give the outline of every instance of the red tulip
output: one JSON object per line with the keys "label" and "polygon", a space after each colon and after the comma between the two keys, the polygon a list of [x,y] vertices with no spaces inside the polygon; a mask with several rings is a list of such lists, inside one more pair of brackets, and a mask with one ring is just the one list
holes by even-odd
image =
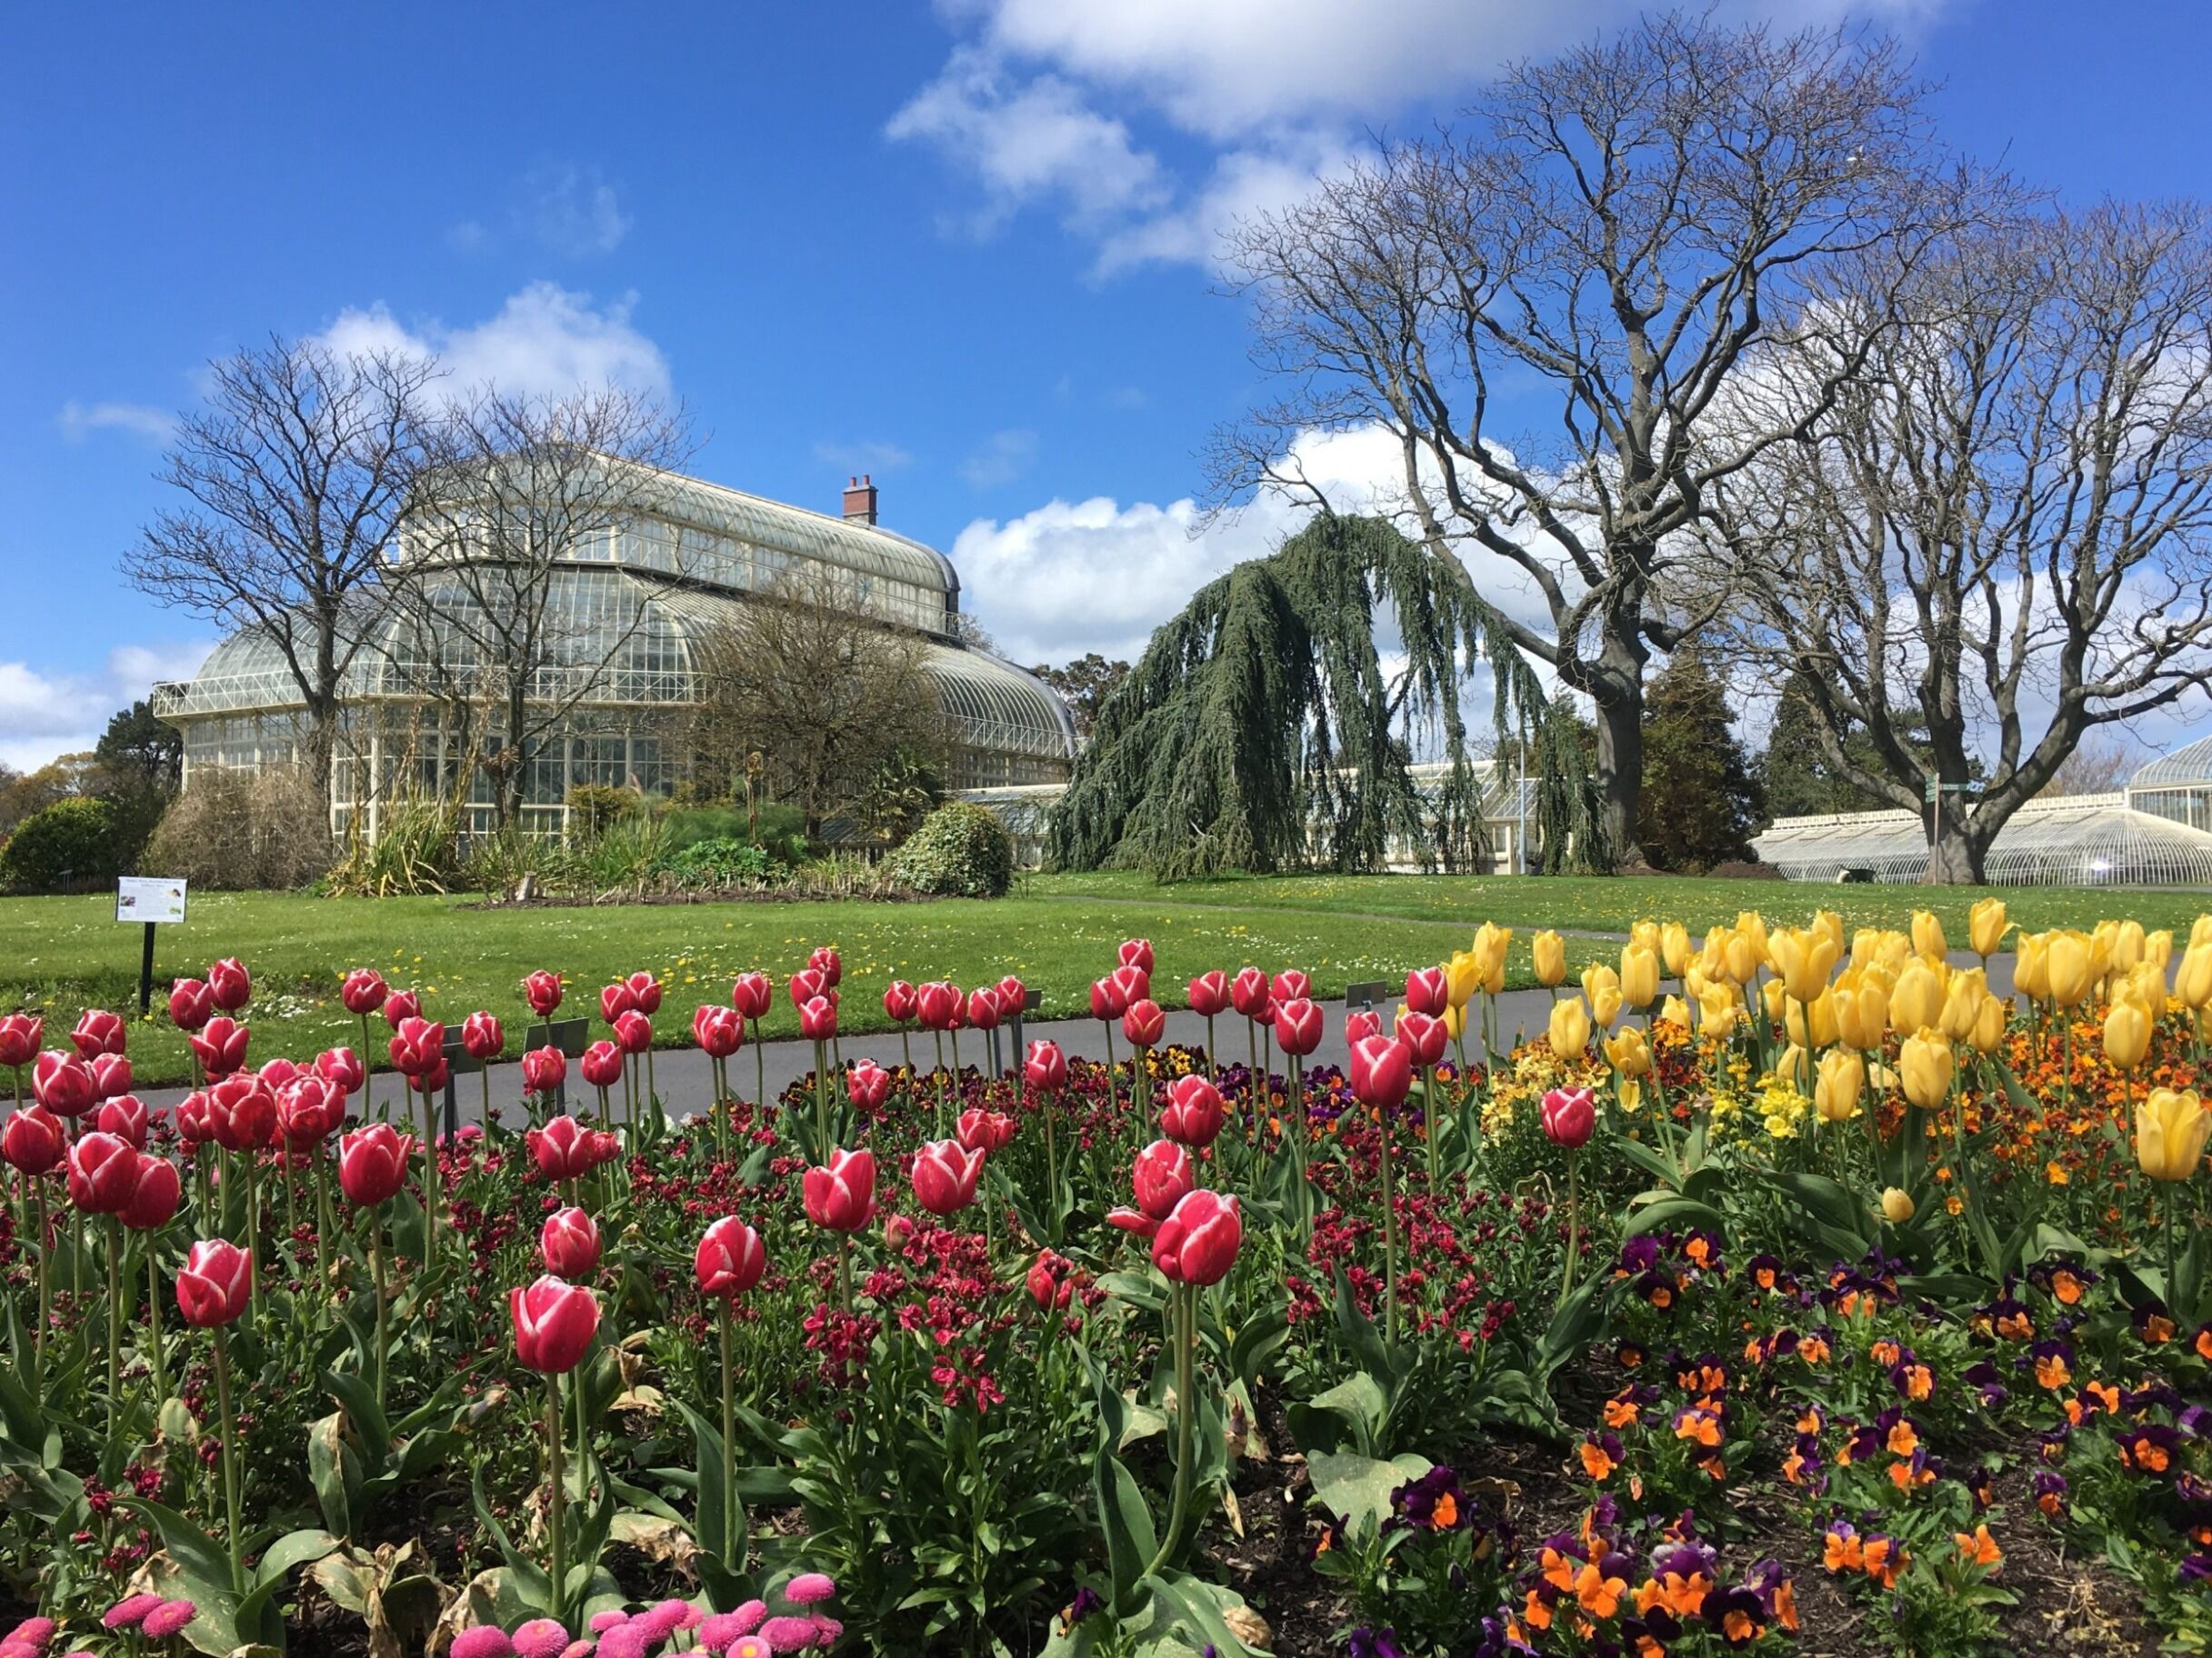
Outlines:
{"label": "red tulip", "polygon": [[1324,1031],[1324,1015],[1320,1005],[1306,998],[1296,998],[1276,1006],[1273,1029],[1276,1042],[1286,1056],[1297,1058],[1311,1054],[1318,1047]]}
{"label": "red tulip", "polygon": [[43,1040],[43,1018],[17,1013],[0,1016],[0,1066],[17,1068],[33,1063],[38,1053]]}
{"label": "red tulip", "polygon": [[1010,1018],[1026,1010],[1027,987],[1018,976],[1009,974],[1002,977],[996,987],[1002,1016]]}
{"label": "red tulip", "polygon": [[625,1054],[641,1054],[650,1050],[653,1044],[653,1030],[650,1018],[640,1009],[635,1007],[619,1013],[612,1024],[616,1041]]}
{"label": "red tulip", "polygon": [[695,1253],[695,1279],[702,1294],[730,1300],[754,1288],[764,1275],[766,1263],[764,1246],[755,1229],[735,1217],[723,1217],[708,1225]]}
{"label": "red tulip", "polygon": [[13,1114],[0,1131],[0,1157],[26,1176],[45,1175],[60,1164],[68,1152],[68,1134],[61,1120],[43,1107],[35,1104]]}
{"label": "red tulip", "polygon": [[133,1081],[132,1064],[126,1056],[118,1053],[103,1053],[88,1062],[96,1097],[103,1100],[111,1099],[130,1092]]}
{"label": "red tulip", "polygon": [[340,1046],[325,1050],[315,1061],[315,1069],[318,1074],[347,1095],[359,1091],[365,1081],[365,1069],[359,1056],[347,1047]]}
{"label": "red tulip", "polygon": [[521,1072],[525,1094],[550,1095],[557,1093],[564,1084],[566,1073],[566,1059],[558,1047],[548,1045],[526,1052],[521,1058]]}
{"label": "red tulip", "polygon": [[539,1234],[540,1256],[548,1273],[575,1283],[589,1278],[597,1268],[601,1256],[601,1240],[596,1223],[583,1209],[572,1206],[556,1211],[545,1219]]}
{"label": "red tulip", "polygon": [[1091,1016],[1103,1024],[1119,1019],[1126,1011],[1129,1000],[1113,976],[1094,982],[1090,988],[1089,998]]}
{"label": "red tulip", "polygon": [[846,1090],[851,1103],[859,1111],[871,1114],[881,1110],[887,1099],[892,1079],[890,1074],[870,1059],[863,1058],[852,1066],[846,1073]]}
{"label": "red tulip", "polygon": [[1122,1015],[1123,1034],[1134,1048],[1149,1049],[1159,1042],[1164,1033],[1165,1012],[1147,997],[1131,1001]]}
{"label": "red tulip", "polygon": [[1448,983],[1443,968],[1431,966],[1408,972],[1405,998],[1409,1010],[1435,1018],[1441,1018],[1448,1005]]}
{"label": "red tulip", "polygon": [[1354,1094],[1362,1104],[1383,1110],[1394,1109],[1404,1102],[1409,1092],[1412,1077],[1412,1054],[1403,1042],[1378,1034],[1365,1037],[1351,1046],[1350,1074]]}
{"label": "red tulip", "polygon": [[1026,1286],[1034,1303],[1044,1312],[1064,1311],[1069,1306],[1074,1291],[1073,1264],[1068,1259],[1049,1249],[1041,1249],[1026,1275]]}
{"label": "red tulip", "polygon": [[236,1073],[221,1080],[206,1092],[206,1115],[212,1137],[225,1149],[238,1154],[255,1153],[270,1144],[275,1132],[276,1104],[273,1094],[259,1077],[250,1073]]}
{"label": "red tulip", "polygon": [[1025,1064],[1025,1075],[1028,1087],[1035,1092],[1046,1094],[1056,1094],[1065,1086],[1067,1075],[1067,1062],[1057,1044],[1049,1040],[1040,1039],[1029,1043]]}
{"label": "red tulip", "polygon": [[1195,1148],[1203,1148],[1214,1143],[1225,1123],[1225,1107],[1221,1094],[1206,1077],[1193,1074],[1178,1077],[1168,1088],[1169,1100],[1160,1115],[1161,1129],[1169,1140]]}
{"label": "red tulip", "polygon": [[824,974],[815,968],[806,967],[794,973],[787,983],[786,991],[796,1010],[815,996],[822,995],[831,988]]}
{"label": "red tulip", "polygon": [[621,1080],[624,1068],[622,1050],[613,1042],[603,1040],[591,1044],[581,1057],[580,1069],[586,1083],[600,1088],[611,1087]]}
{"label": "red tulip", "polygon": [[799,1007],[800,1030],[803,1038],[818,1043],[829,1041],[837,1034],[837,1011],[836,1004],[826,995],[814,995]]}
{"label": "red tulip", "polygon": [[1256,1017],[1259,1010],[1268,1004],[1272,998],[1270,981],[1256,967],[1247,966],[1238,971],[1232,982],[1230,994],[1235,1010],[1248,1018]]}
{"label": "red tulip", "polygon": [[1345,1024],[1345,1038],[1347,1047],[1354,1046],[1366,1038],[1379,1034],[1382,1027],[1379,1014],[1371,1010],[1364,1009],[1347,1013]]}
{"label": "red tulip", "polygon": [[71,1040],[80,1056],[88,1062],[102,1054],[121,1054],[125,1052],[127,1031],[123,1020],[115,1013],[101,1009],[90,1009],[84,1013],[71,1034]]}
{"label": "red tulip", "polygon": [[1586,1088],[1553,1088],[1543,1096],[1538,1115],[1546,1135],[1561,1147],[1574,1151],[1586,1144],[1594,1134],[1596,1120],[1593,1092]]}
{"label": "red tulip", "polygon": [[1311,998],[1311,982],[1309,976],[1302,971],[1292,969],[1276,974],[1270,984],[1271,1000],[1278,1004],[1286,1001]]}
{"label": "red tulip", "polygon": [[345,977],[340,987],[340,999],[346,1011],[359,1018],[381,1010],[389,994],[389,987],[380,974],[373,968],[363,967],[351,970]]}
{"label": "red tulip", "polygon": [[343,1136],[338,1143],[338,1172],[341,1189],[351,1204],[363,1208],[378,1206],[394,1196],[406,1183],[409,1161],[416,1144],[413,1137],[401,1134],[387,1123],[375,1123]]}
{"label": "red tulip", "polygon": [[773,984],[766,974],[756,971],[738,974],[733,984],[730,1001],[743,1017],[756,1023],[766,1016],[773,1004]]}
{"label": "red tulip", "polygon": [[841,981],[841,959],[838,952],[832,946],[820,946],[810,954],[808,967],[821,975],[823,984],[829,988],[836,988]]}
{"label": "red tulip", "polygon": [[134,1095],[126,1094],[108,1099],[102,1104],[95,1118],[97,1130],[124,1140],[135,1149],[144,1151],[148,1125],[148,1111],[144,1103]]}
{"label": "red tulip", "polygon": [[527,975],[523,985],[525,1002],[540,1019],[549,1019],[562,1004],[564,989],[559,974],[546,970],[537,970]]}
{"label": "red tulip", "polygon": [[629,974],[626,981],[636,1010],[650,1017],[657,1013],[663,1000],[663,985],[653,974],[642,970]]}
{"label": "red tulip", "polygon": [[1109,977],[1118,989],[1124,1007],[1149,997],[1149,970],[1134,964],[1127,964],[1116,968]]}
{"label": "red tulip", "polygon": [[591,1130],[589,1134],[589,1167],[594,1168],[616,1160],[621,1155],[621,1141],[614,1132],[603,1130]]}
{"label": "red tulip", "polygon": [[992,1153],[1001,1151],[1014,1140],[1018,1126],[1014,1117],[978,1107],[970,1107],[960,1114],[955,1131],[961,1144]]}
{"label": "red tulip", "polygon": [[996,1028],[1001,1018],[1002,1005],[996,986],[982,986],[971,992],[966,1004],[967,1024],[979,1031],[988,1031]]}
{"label": "red tulip", "polygon": [[235,958],[225,958],[211,964],[207,971],[206,979],[212,1002],[220,1012],[235,1014],[245,1007],[251,999],[252,988],[251,977],[244,964]]}
{"label": "red tulip", "polygon": [[886,988],[882,1000],[886,1016],[896,1024],[903,1025],[914,1020],[918,1011],[918,994],[913,984],[904,980],[895,980]]}
{"label": "red tulip", "polygon": [[1123,966],[1136,966],[1149,976],[1155,966],[1155,953],[1152,944],[1147,939],[1136,938],[1122,942],[1117,952],[1117,964]]}
{"label": "red tulip", "polygon": [[135,1231],[153,1231],[165,1225],[174,1218],[181,1204],[181,1183],[176,1166],[165,1158],[141,1154],[136,1156],[131,1194],[118,1214],[124,1225]]}
{"label": "red tulip", "polygon": [[1171,1141],[1162,1140],[1152,1143],[1137,1154],[1133,1168],[1133,1194],[1139,1212],[1153,1222],[1164,1221],[1195,1185],[1194,1165],[1186,1148]]}
{"label": "red tulip", "polygon": [[803,1197],[806,1213],[812,1223],[826,1230],[851,1233],[864,1229],[873,1217],[876,1170],[872,1153],[866,1150],[850,1151],[833,1148],[827,1167],[807,1168],[803,1176]]}
{"label": "red tulip", "polygon": [[600,1308],[591,1291],[545,1274],[525,1288],[510,1291],[510,1309],[518,1359],[525,1367],[545,1374],[562,1374],[573,1370],[587,1353],[598,1326]]}
{"label": "red tulip", "polygon": [[942,1218],[954,1214],[975,1200],[986,1154],[980,1146],[964,1147],[955,1140],[924,1143],[916,1154],[911,1178],[915,1198],[923,1209]]}
{"label": "red tulip", "polygon": [[443,1057],[445,1031],[442,1024],[411,1016],[400,1021],[388,1043],[389,1056],[395,1068],[429,1092],[428,1084],[423,1081]]}
{"label": "red tulip", "polygon": [[504,1031],[500,1021],[488,1011],[478,1011],[468,1015],[463,1025],[463,1046],[469,1055],[481,1061],[495,1059],[504,1052]]}
{"label": "red tulip", "polygon": [[1211,970],[1191,980],[1188,986],[1188,1003],[1192,1011],[1203,1017],[1216,1017],[1229,1007],[1229,983],[1226,975],[1219,970]]}
{"label": "red tulip", "polygon": [[187,1152],[194,1152],[212,1139],[213,1132],[206,1094],[202,1090],[186,1094],[175,1107],[175,1116],[180,1137]]}
{"label": "red tulip", "polygon": [[598,1161],[591,1133],[578,1119],[565,1114],[552,1117],[542,1129],[531,1129],[525,1133],[525,1142],[541,1173],[550,1181],[563,1183],[577,1179],[596,1166]]}
{"label": "red tulip", "polygon": [[168,1015],[175,1027],[189,1034],[201,1030],[208,1022],[213,1012],[213,1002],[205,981],[192,978],[180,978],[173,982],[167,1003]]}
{"label": "red tulip", "polygon": [[636,998],[627,980],[618,980],[602,988],[599,1004],[602,1021],[611,1025],[626,1012],[636,1011]]}
{"label": "red tulip", "polygon": [[704,1004],[696,1009],[691,1027],[695,1044],[711,1058],[725,1059],[737,1052],[744,1040],[744,1023],[734,1009],[712,1004]]}
{"label": "red tulip", "polygon": [[1200,1188],[1186,1194],[1157,1231],[1152,1241],[1152,1262],[1170,1281],[1204,1287],[1220,1282],[1232,1267],[1241,1246],[1242,1229],[1237,1199]]}
{"label": "red tulip", "polygon": [[422,1015],[421,994],[415,990],[398,990],[391,993],[385,999],[382,1012],[387,1024],[395,1029],[407,1019],[419,1019]]}
{"label": "red tulip", "polygon": [[343,1124],[345,1111],[345,1093],[339,1086],[315,1073],[302,1073],[277,1098],[277,1129],[292,1150],[305,1151],[319,1144]]}
{"label": "red tulip", "polygon": [[259,1068],[258,1074],[273,1094],[281,1094],[282,1091],[301,1074],[301,1068],[289,1058],[280,1056],[272,1058]]}
{"label": "red tulip", "polygon": [[1443,1059],[1450,1034],[1442,1021],[1410,1008],[1397,1017],[1396,1035],[1407,1047],[1416,1064],[1426,1067],[1435,1065]]}
{"label": "red tulip", "polygon": [[129,1200],[135,1184],[136,1149],[116,1135],[95,1131],[82,1134],[71,1144],[66,1160],[66,1184],[70,1203],[87,1214],[118,1214]]}
{"label": "red tulip", "polygon": [[49,1049],[37,1054],[33,1072],[33,1089],[36,1102],[55,1114],[75,1119],[90,1112],[98,1101],[97,1086],[91,1068],[76,1055]]}
{"label": "red tulip", "polygon": [[246,1311],[250,1299],[253,1266],[250,1255],[226,1240],[204,1240],[192,1244],[176,1279],[175,1290],[180,1313],[186,1323],[198,1328],[215,1328],[234,1323]]}

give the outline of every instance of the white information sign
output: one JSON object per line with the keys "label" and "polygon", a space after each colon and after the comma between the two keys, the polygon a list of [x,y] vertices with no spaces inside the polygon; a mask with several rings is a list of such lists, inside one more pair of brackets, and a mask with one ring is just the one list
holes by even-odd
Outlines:
{"label": "white information sign", "polygon": [[118,877],[115,918],[118,922],[151,924],[185,922],[187,883],[182,879],[134,876]]}

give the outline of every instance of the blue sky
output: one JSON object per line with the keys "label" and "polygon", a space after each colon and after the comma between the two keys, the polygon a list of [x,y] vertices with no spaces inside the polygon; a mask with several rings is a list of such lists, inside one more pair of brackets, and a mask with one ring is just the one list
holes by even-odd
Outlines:
{"label": "blue sky", "polygon": [[[379,6],[369,28],[320,7],[34,8],[15,15],[0,77],[0,550],[15,624],[0,641],[0,758],[23,765],[80,744],[152,677],[190,671],[213,630],[126,587],[115,561],[168,493],[152,481],[167,418],[192,401],[205,361],[268,334],[378,333],[437,347],[466,374],[528,386],[615,375],[684,400],[704,439],[694,470],[731,485],[831,511],[848,471],[874,472],[889,525],[955,552],[984,623],[1021,659],[1133,648],[1193,585],[1281,531],[1266,512],[1191,538],[1205,434],[1257,395],[1238,303],[1216,291],[1212,235],[1238,208],[1281,199],[1370,131],[1424,125],[1510,54],[1553,48],[1629,13],[1617,0],[1138,0],[1085,9],[1049,0],[950,0],[928,6]],[[2204,194],[2212,115],[2186,71],[2212,60],[2212,7],[1896,0],[1870,10],[1912,39],[1950,141],[2075,197]],[[1737,4],[1788,21],[1836,16],[1835,5]]]}

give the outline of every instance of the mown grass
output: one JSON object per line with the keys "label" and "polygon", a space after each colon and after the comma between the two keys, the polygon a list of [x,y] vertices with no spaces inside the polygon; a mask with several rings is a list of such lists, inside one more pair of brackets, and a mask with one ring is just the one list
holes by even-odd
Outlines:
{"label": "mown grass", "polygon": [[[734,974],[758,966],[783,979],[818,944],[837,946],[846,964],[843,1023],[847,1030],[886,1029],[879,996],[889,979],[946,977],[969,986],[1014,972],[1041,993],[1046,1017],[1086,1014],[1088,983],[1111,967],[1119,940],[1147,935],[1159,952],[1155,990],[1164,1005],[1181,1005],[1188,978],[1211,967],[1304,967],[1324,996],[1442,959],[1486,918],[1516,928],[1512,983],[1532,984],[1526,936],[1536,928],[1616,934],[1644,915],[1677,918],[1699,930],[1751,907],[1792,920],[1824,904],[1855,924],[1905,924],[1915,906],[1933,907],[1959,941],[1973,893],[1780,885],[1774,883],[1391,876],[1234,878],[1162,887],[1138,875],[1034,876],[1003,902],[751,904],[483,910],[465,897],[342,900],[266,894],[195,895],[187,922],[159,933],[154,1016],[134,1034],[131,1053],[142,1084],[175,1083],[189,1075],[185,1044],[163,1016],[159,989],[218,955],[239,954],[256,974],[254,1054],[306,1055],[335,1043],[359,1044],[359,1026],[335,998],[344,973],[363,964],[424,993],[428,1014],[452,1022],[488,1006],[507,1023],[510,1054],[522,1045],[521,977],[541,965],[563,972],[573,986],[566,1012],[595,1014],[596,988],[617,974],[649,968],[669,985],[658,1032],[664,1044],[687,1041],[691,1008],[726,996]],[[0,900],[0,1009],[43,1012],[56,1042],[86,1005],[135,1010],[140,931],[112,921],[112,899],[103,896]],[[2132,914],[2150,926],[2185,927],[2207,901],[2205,894],[2135,892],[2007,891],[2013,915],[2025,925],[2089,924],[2103,915]],[[1569,943],[1570,964],[1614,954],[1614,944],[1597,938]],[[780,997],[766,1034],[796,1035],[796,1018]]]}

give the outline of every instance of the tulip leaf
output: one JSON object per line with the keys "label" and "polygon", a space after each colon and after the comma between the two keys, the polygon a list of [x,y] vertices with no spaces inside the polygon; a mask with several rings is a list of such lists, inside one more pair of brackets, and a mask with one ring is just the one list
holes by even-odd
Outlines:
{"label": "tulip leaf", "polygon": [[1786,1194],[1827,1225],[1858,1241],[1857,1253],[1863,1253],[1868,1241],[1867,1222],[1870,1213],[1865,1202],[1834,1179],[1801,1171],[1781,1171],[1770,1177]]}
{"label": "tulip leaf", "polygon": [[310,1478],[325,1525],[340,1536],[354,1536],[355,1505],[361,1481],[359,1459],[345,1437],[345,1414],[338,1411],[310,1424],[307,1435],[307,1460]]}
{"label": "tulip leaf", "polygon": [[1353,1453],[1326,1453],[1308,1457],[1308,1472],[1316,1499],[1340,1521],[1350,1526],[1364,1519],[1377,1527],[1390,1513],[1392,1493],[1399,1487],[1428,1473],[1432,1464],[1426,1459],[1409,1453],[1386,1460]]}
{"label": "tulip leaf", "polygon": [[1658,1231],[1687,1227],[1721,1231],[1725,1225],[1722,1215],[1708,1204],[1686,1196],[1670,1193],[1646,1192],[1636,1201],[1643,1204],[1630,1215],[1623,1237],[1634,1237]]}
{"label": "tulip leaf", "polygon": [[1166,1293],[1158,1281],[1148,1276],[1126,1273],[1116,1272],[1102,1275],[1098,1281],[1099,1287],[1126,1303],[1154,1313],[1162,1312],[1166,1304]]}
{"label": "tulip leaf", "polygon": [[544,1568],[517,1549],[490,1505],[484,1488],[484,1462],[478,1459],[472,1471],[472,1498],[476,1517],[491,1535],[505,1566],[517,1597],[533,1609],[549,1609],[552,1600],[550,1581]]}
{"label": "tulip leaf", "polygon": [[1116,1610],[1124,1609],[1159,1546],[1150,1513],[1133,1475],[1121,1461],[1102,1445],[1094,1461],[1094,1495],[1106,1539]]}

